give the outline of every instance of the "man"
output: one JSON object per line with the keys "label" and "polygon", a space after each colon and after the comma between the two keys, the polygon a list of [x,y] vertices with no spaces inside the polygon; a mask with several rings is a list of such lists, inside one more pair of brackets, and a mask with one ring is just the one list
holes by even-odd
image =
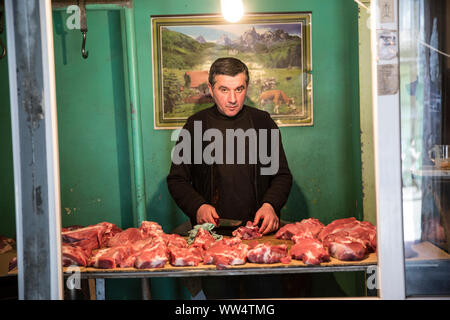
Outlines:
{"label": "man", "polygon": [[[169,190],[176,203],[190,219],[193,226],[208,222],[217,226],[220,218],[236,219],[245,222],[252,221],[254,225],[260,225],[259,231],[264,234],[276,231],[279,227],[280,212],[287,200],[292,184],[292,178],[282,145],[278,127],[267,112],[244,105],[249,83],[249,74],[247,66],[236,58],[219,58],[211,66],[209,73],[209,91],[216,104],[212,107],[201,111],[188,118],[176,147],[190,141],[190,150],[183,149],[180,157],[186,160],[181,163],[173,161],[167,180]],[[244,137],[245,143],[240,144],[230,139],[230,132],[234,133],[233,139],[237,137]],[[206,137],[213,137],[216,148],[211,148]],[[200,138],[202,138],[201,146],[196,144],[195,140]],[[266,149],[266,157],[260,158]],[[204,158],[209,155],[214,161]],[[271,162],[267,163],[269,153]],[[221,133],[222,137],[218,136],[217,132]],[[255,155],[260,156],[255,161]],[[227,157],[220,157],[221,153]]]}

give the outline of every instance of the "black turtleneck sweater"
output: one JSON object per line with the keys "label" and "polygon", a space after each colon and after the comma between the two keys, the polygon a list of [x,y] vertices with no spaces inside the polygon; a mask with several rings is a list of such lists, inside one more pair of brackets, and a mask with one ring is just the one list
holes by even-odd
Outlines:
{"label": "black turtleneck sweater", "polygon": [[245,164],[237,164],[237,141],[235,138],[234,147],[234,159],[233,164],[227,164],[227,150],[226,135],[226,129],[241,129],[245,132],[247,129],[252,128],[247,107],[245,105],[236,116],[232,117],[226,116],[219,112],[217,108],[212,108],[208,114],[208,127],[219,129],[223,135],[223,142],[224,148],[223,153],[223,164],[213,164],[214,188],[212,202],[221,218],[226,218],[246,221],[252,220],[256,212],[255,179],[255,164],[249,164],[249,158],[248,154],[249,146],[249,139],[245,140],[246,147]]}
{"label": "black turtleneck sweater", "polygon": [[[247,154],[245,164],[237,164],[236,139],[235,144],[235,155],[234,164],[226,164],[226,129],[241,129],[245,131],[252,127],[257,131],[261,129],[278,129],[278,127],[267,112],[252,107],[246,106],[234,117],[228,117],[220,113],[215,105],[189,117],[183,128],[189,132],[192,139],[196,139],[195,134],[195,122],[200,121],[202,125],[202,138],[205,130],[215,128],[223,132],[224,149],[223,154],[223,164],[194,163],[194,144],[191,139],[191,162],[179,164],[172,163],[167,180],[169,191],[178,206],[190,218],[192,225],[196,225],[196,213],[201,205],[207,203],[213,205],[221,218],[237,219],[245,222],[253,219],[256,212],[264,202],[270,203],[279,217],[281,209],[287,201],[292,184],[292,178],[281,141],[281,135],[279,139],[279,169],[274,175],[262,175],[261,171],[262,165],[258,159],[257,164],[249,164]],[[211,142],[202,140],[202,153]],[[270,150],[271,142],[267,141],[267,150]],[[249,143],[246,137],[247,152]],[[181,137],[177,144],[181,142]]]}

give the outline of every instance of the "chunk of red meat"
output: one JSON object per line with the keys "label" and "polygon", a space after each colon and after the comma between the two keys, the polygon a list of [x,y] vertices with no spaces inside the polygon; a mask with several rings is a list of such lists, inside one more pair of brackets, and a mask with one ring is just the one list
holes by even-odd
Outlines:
{"label": "chunk of red meat", "polygon": [[252,221],[248,221],[245,226],[242,226],[233,231],[232,234],[235,238],[236,237],[240,238],[244,240],[248,240],[260,238],[263,236],[259,231],[259,227],[257,225],[253,225]]}
{"label": "chunk of red meat", "polygon": [[119,265],[120,268],[131,268],[135,266],[135,262],[137,257],[140,253],[141,252],[137,252],[129,255],[120,262]]}
{"label": "chunk of red meat", "polygon": [[365,246],[368,252],[376,252],[376,227],[370,223],[366,221],[359,221],[354,218],[348,218],[346,219],[340,219],[333,222],[329,224],[319,236],[325,246],[328,247],[331,242],[336,242],[335,238],[343,238],[347,237],[351,238],[355,241],[360,243]]}
{"label": "chunk of red meat", "polygon": [[[148,248],[154,246],[159,243],[161,245],[165,248],[165,244],[163,240],[158,238],[145,238],[147,239],[138,240],[128,245],[130,252],[130,253],[120,264],[120,268],[134,267],[135,265],[136,258],[141,254],[144,248]],[[143,263],[143,261],[145,257],[142,257],[140,264],[141,266]]]}
{"label": "chunk of red meat", "polygon": [[292,260],[290,255],[285,256],[287,257],[282,257],[280,260],[281,263],[285,264],[289,264],[291,261]]}
{"label": "chunk of red meat", "polygon": [[202,250],[206,250],[212,245],[216,242],[213,236],[206,230],[202,228],[199,228],[197,233],[191,246],[194,247],[200,248]]}
{"label": "chunk of red meat", "polygon": [[351,237],[345,236],[347,237],[337,237],[331,242],[330,242],[328,247],[330,255],[340,260],[345,261],[352,261],[363,260],[366,256],[368,252],[366,247],[362,244]]}
{"label": "chunk of red meat", "polygon": [[263,244],[258,244],[255,248],[248,250],[247,257],[250,262],[257,263],[261,263],[268,264],[280,262],[282,258],[286,257],[288,254],[288,248],[286,244],[278,245],[272,245],[267,242]]}
{"label": "chunk of red meat", "polygon": [[347,225],[357,222],[356,218],[352,217],[349,218],[339,219],[333,221],[321,230],[321,231],[318,236],[318,239],[322,241],[330,234],[340,231],[346,228]]}
{"label": "chunk of red meat", "polygon": [[[230,265],[241,265],[246,263],[247,255],[249,246],[236,241],[230,241],[224,238],[218,241],[210,247],[206,251],[203,255],[204,264],[215,264],[218,269],[223,269]],[[239,239],[238,237],[233,239]]]}
{"label": "chunk of red meat", "polygon": [[89,265],[95,267],[95,268],[110,269],[116,268],[129,254],[129,247],[125,246],[116,246],[118,247],[107,248],[98,250],[89,260]]}
{"label": "chunk of red meat", "polygon": [[303,219],[302,221],[293,223],[294,224],[288,224],[279,229],[275,236],[277,239],[281,239],[288,240],[295,236],[301,237],[303,239],[315,239],[324,227],[324,226],[318,219],[312,218],[307,219]]}
{"label": "chunk of red meat", "polygon": [[317,265],[323,262],[329,261],[330,257],[327,251],[324,247],[322,243],[316,239],[295,239],[295,243],[290,250],[290,254],[294,259],[298,260],[302,260],[305,264],[312,265]]}
{"label": "chunk of red meat", "polygon": [[80,247],[75,245],[67,244],[62,244],[62,256],[63,266],[66,267],[73,265],[82,266],[87,266],[89,257],[84,250]]}
{"label": "chunk of red meat", "polygon": [[13,250],[12,244],[13,246],[15,243],[15,241],[13,239],[5,237],[6,236],[0,235],[0,254],[6,253],[7,252]]}
{"label": "chunk of red meat", "polygon": [[274,238],[286,240],[290,240],[292,236],[294,236],[298,231],[299,233],[299,224],[297,221],[296,223],[288,224],[287,224],[279,229],[276,233]]}
{"label": "chunk of red meat", "polygon": [[182,248],[187,248],[188,246],[188,244],[185,238],[177,234],[165,234],[162,236],[168,247],[170,246],[174,246]]}
{"label": "chunk of red meat", "polygon": [[[93,250],[100,248],[96,239],[86,239],[78,242],[76,242],[69,244],[80,248],[85,252],[86,256],[91,256]],[[66,244],[68,243],[64,243],[62,244]]]}
{"label": "chunk of red meat", "polygon": [[143,239],[143,235],[142,235],[140,230],[136,228],[129,228],[125,230],[116,234],[111,238],[109,240],[107,244],[108,247],[111,247],[124,245],[128,245],[135,242]]}
{"label": "chunk of red meat", "polygon": [[135,267],[139,269],[152,268],[161,268],[165,265],[168,260],[167,253],[167,248],[164,242],[160,241],[156,241],[148,245],[143,248],[136,257],[135,262]]}
{"label": "chunk of red meat", "polygon": [[144,237],[158,237],[163,235],[161,234],[164,234],[162,227],[157,223],[152,221],[143,221],[140,227],[139,228],[141,232]]}
{"label": "chunk of red meat", "polygon": [[109,240],[111,238],[116,234],[122,231],[123,230],[115,225],[115,224],[107,222],[102,222],[96,225],[104,226],[105,230],[100,240],[99,245],[100,243],[99,247],[105,247]]}
{"label": "chunk of red meat", "polygon": [[[220,240],[219,241],[224,244],[228,246],[233,246],[238,245],[242,243],[242,240],[240,238],[236,237],[233,237],[229,238],[223,238]],[[255,241],[253,241],[257,243],[259,242]]]}
{"label": "chunk of red meat", "polygon": [[175,246],[171,246],[167,249],[169,250],[170,264],[173,266],[181,267],[186,266],[196,266],[203,261],[202,254],[202,250],[198,247],[181,248]]}
{"label": "chunk of red meat", "polygon": [[155,242],[155,239],[151,238],[147,238],[147,239],[138,240],[129,244],[130,250],[133,253],[139,252],[140,251],[146,246],[150,244]]}
{"label": "chunk of red meat", "polygon": [[62,241],[66,243],[78,243],[77,245],[81,244],[78,242],[84,241],[81,246],[91,249],[100,248],[106,245],[107,241],[117,233],[123,231],[115,225],[111,223],[106,222],[102,222],[97,224],[86,227],[68,231],[64,231],[61,233],[62,237]]}

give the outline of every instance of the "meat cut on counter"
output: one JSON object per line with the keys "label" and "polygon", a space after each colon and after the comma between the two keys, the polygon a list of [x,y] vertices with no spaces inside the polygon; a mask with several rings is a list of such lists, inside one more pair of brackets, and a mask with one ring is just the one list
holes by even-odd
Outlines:
{"label": "meat cut on counter", "polygon": [[[291,255],[294,259],[301,260],[307,264],[317,264],[329,260],[328,254],[339,260],[346,261],[356,261],[364,259],[369,253],[376,252],[376,227],[366,221],[358,221],[355,217],[338,219],[325,226],[319,220],[312,218],[303,220],[292,224],[288,224],[284,226],[276,233],[275,237],[281,239],[291,239],[295,244],[291,249]],[[305,239],[316,240],[314,241],[300,241]]]}
{"label": "meat cut on counter", "polygon": [[[292,245],[271,243],[262,239],[244,242],[245,240],[261,238],[258,228],[250,222],[244,227],[237,228],[231,238],[220,237],[212,231],[213,225],[194,226],[195,231],[188,239],[176,234],[166,234],[158,223],[151,221],[143,221],[139,228],[130,228],[123,230],[111,223],[103,222],[86,227],[78,226],[63,228],[61,233],[62,241],[62,259],[64,267],[75,265],[106,269],[123,268],[145,269],[150,268],[162,268],[169,264],[175,267],[195,267],[202,263],[206,265],[215,265],[217,269],[223,269],[248,262],[263,264],[283,263],[288,265],[292,259],[299,260],[308,265],[317,265],[330,261],[330,257],[345,261],[357,261],[366,258],[369,253],[376,252],[376,227],[365,221],[359,221],[353,217],[333,221],[326,226],[317,219],[311,218],[288,224],[280,228],[274,238],[288,241],[292,241]],[[13,260],[10,267],[15,267],[17,259]]]}
{"label": "meat cut on counter", "polygon": [[228,266],[235,265],[241,265],[246,263],[249,246],[247,244],[243,244],[239,237],[234,237],[229,239],[225,238],[217,241],[210,247],[205,252],[203,256],[203,264],[212,264],[216,265],[217,269],[224,269]]}
{"label": "meat cut on counter", "polygon": [[7,252],[13,250],[13,246],[15,245],[15,240],[6,237],[2,235],[0,235],[0,254],[6,253]]}
{"label": "meat cut on counter", "polygon": [[257,225],[253,225],[253,221],[248,221],[245,226],[242,226],[233,231],[232,234],[235,237],[237,237],[243,240],[250,240],[260,238],[263,236],[259,231],[259,227]]}
{"label": "meat cut on counter", "polygon": [[278,239],[291,240],[292,236],[297,236],[297,238],[308,239],[315,239],[324,227],[324,226],[318,219],[312,218],[308,218],[310,219],[305,219],[299,222],[291,223],[293,224],[288,224],[284,226],[279,229],[275,236]]}
{"label": "meat cut on counter", "polygon": [[248,251],[247,257],[250,262],[257,263],[269,264],[281,262],[283,263],[286,259],[288,255],[288,246],[285,244],[277,245],[273,245],[267,242],[263,243],[257,245],[253,248]]}
{"label": "meat cut on counter", "polygon": [[297,236],[293,236],[293,240],[295,244],[291,248],[290,253],[291,257],[297,260],[302,260],[305,264],[310,265],[317,265],[322,262],[326,262],[330,261],[330,256],[327,250],[319,240],[315,239],[311,239],[297,238]]}
{"label": "meat cut on counter", "polygon": [[355,261],[364,259],[369,253],[376,252],[377,243],[376,240],[376,227],[366,221],[359,221],[353,217],[351,218],[339,219],[332,222],[328,225],[319,233],[318,238],[325,246],[329,248],[330,255],[340,260],[347,261]]}

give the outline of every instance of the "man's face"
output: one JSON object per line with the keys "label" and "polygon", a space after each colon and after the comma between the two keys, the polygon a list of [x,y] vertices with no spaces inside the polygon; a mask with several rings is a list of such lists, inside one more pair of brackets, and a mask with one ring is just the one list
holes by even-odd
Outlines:
{"label": "man's face", "polygon": [[244,73],[240,73],[235,76],[220,75],[216,75],[215,78],[216,81],[214,87],[208,84],[210,93],[214,100],[218,108],[219,112],[229,117],[232,117],[239,113],[243,106],[247,91],[246,78]]}

